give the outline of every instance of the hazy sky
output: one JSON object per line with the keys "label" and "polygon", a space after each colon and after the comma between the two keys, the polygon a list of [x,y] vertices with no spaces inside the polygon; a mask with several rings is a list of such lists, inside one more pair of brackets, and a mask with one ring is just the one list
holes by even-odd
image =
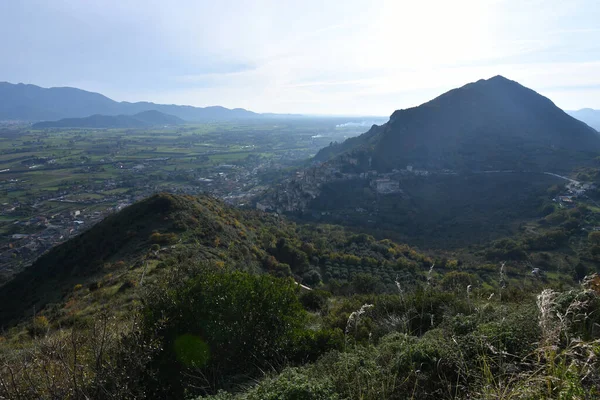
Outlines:
{"label": "hazy sky", "polygon": [[0,0],[0,81],[32,83],[42,86],[73,86],[102,93],[116,100],[146,100],[163,103],[241,107],[261,112],[319,113],[389,115],[396,109],[417,105],[453,87],[499,74],[518,81],[551,98],[556,104],[565,109],[600,108],[600,0],[439,0],[381,0],[292,0],[208,0]]}

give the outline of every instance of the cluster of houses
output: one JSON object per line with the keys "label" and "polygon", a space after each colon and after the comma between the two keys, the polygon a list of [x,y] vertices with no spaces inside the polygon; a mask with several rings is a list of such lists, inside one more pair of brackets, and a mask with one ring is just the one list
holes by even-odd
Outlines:
{"label": "cluster of houses", "polygon": [[86,229],[105,217],[112,210],[100,211],[94,211],[72,210],[46,216],[36,216],[15,221],[11,225],[11,231],[24,232],[8,234],[0,244],[0,272],[9,273],[18,267],[29,264],[46,251],[56,245],[65,241]]}
{"label": "cluster of houses", "polygon": [[568,185],[566,185],[566,192],[561,195],[556,196],[553,200],[555,202],[561,207],[568,208],[574,207],[576,203],[575,202],[578,197],[584,196],[586,191],[591,190],[596,188],[595,184],[587,183],[583,183],[575,181],[570,181]]}
{"label": "cluster of houses", "polygon": [[310,201],[320,194],[322,185],[326,183],[343,180],[367,180],[370,186],[378,195],[404,194],[399,181],[404,177],[411,176],[430,176],[430,171],[417,169],[410,165],[400,171],[396,169],[386,173],[380,173],[375,170],[371,170],[364,172],[344,172],[344,163],[353,165],[359,161],[351,158],[347,158],[341,161],[328,161],[297,172],[289,180],[256,203],[256,208],[265,211],[288,212],[304,210]]}

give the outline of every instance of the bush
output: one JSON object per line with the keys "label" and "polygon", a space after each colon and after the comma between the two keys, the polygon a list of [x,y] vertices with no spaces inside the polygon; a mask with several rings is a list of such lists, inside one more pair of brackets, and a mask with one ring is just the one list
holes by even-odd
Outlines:
{"label": "bush", "polygon": [[552,250],[557,248],[561,246],[568,238],[564,230],[560,229],[556,229],[545,233],[541,235],[535,237],[527,238],[525,242],[528,248],[532,250]]}
{"label": "bush", "polygon": [[487,259],[494,260],[523,260],[527,258],[527,254],[519,244],[513,240],[509,239],[501,239],[503,240],[496,241],[491,248],[487,249],[485,253]]}
{"label": "bush", "polygon": [[472,285],[477,281],[477,277],[471,274],[464,272],[451,271],[443,276],[441,283],[442,289],[448,291],[452,291],[460,293],[466,293],[467,286]]}
{"label": "bush", "polygon": [[305,285],[309,285],[313,286],[319,284],[321,281],[321,276],[317,270],[312,269],[304,274],[302,277],[302,281]]}
{"label": "bush", "polygon": [[[199,370],[210,385],[209,390],[221,387],[236,376],[253,376],[282,363],[288,357],[293,355],[293,344],[304,322],[305,313],[296,295],[297,285],[290,279],[283,280],[267,275],[252,275],[240,272],[228,273],[214,273],[210,272],[192,279],[176,290],[168,290],[152,299],[144,311],[143,328],[149,338],[157,337],[163,350],[153,361],[159,375],[154,388],[158,393],[181,397],[185,387],[196,387],[193,376],[197,376]],[[199,354],[198,359],[190,359],[189,354]]]}
{"label": "bush", "polygon": [[336,400],[340,397],[335,393],[335,389],[330,381],[326,379],[317,379],[313,376],[309,376],[304,369],[293,368],[289,368],[276,377],[265,379],[256,386],[242,395],[236,396],[223,392],[221,392],[215,396],[205,397],[206,400],[276,400]]}
{"label": "bush", "polygon": [[340,328],[333,329],[321,329],[316,331],[308,330],[301,331],[295,336],[293,347],[293,353],[290,357],[292,361],[303,363],[315,361],[323,354],[333,350],[342,350],[344,343],[344,333]]}
{"label": "bush", "polygon": [[28,329],[29,334],[33,336],[41,336],[46,334],[50,328],[50,324],[48,320],[45,316],[38,316],[33,319],[32,325]]}
{"label": "bush", "polygon": [[165,244],[163,245],[176,243],[178,239],[176,234],[172,233],[168,233],[162,234],[158,232],[155,232],[150,235],[150,241],[155,244]]}
{"label": "bush", "polygon": [[364,273],[358,273],[351,279],[351,286],[354,293],[362,294],[373,293],[378,293],[382,291],[382,285],[381,280],[377,277],[370,274]]}
{"label": "bush", "polygon": [[301,303],[306,310],[313,311],[318,311],[322,310],[326,307],[327,303],[329,297],[331,297],[331,293],[321,290],[313,290],[311,291],[305,291],[300,294],[299,298]]}

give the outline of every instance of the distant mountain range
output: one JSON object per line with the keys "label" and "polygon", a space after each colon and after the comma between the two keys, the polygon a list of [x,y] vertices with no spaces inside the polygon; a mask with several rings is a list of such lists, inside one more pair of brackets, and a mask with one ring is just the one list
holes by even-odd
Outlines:
{"label": "distant mountain range", "polygon": [[154,110],[140,112],[133,115],[120,115],[114,116],[98,114],[82,118],[67,118],[56,121],[46,121],[33,124],[32,128],[36,129],[51,128],[142,128],[154,126],[177,125],[185,123],[183,119]]}
{"label": "distant mountain range", "polygon": [[51,121],[67,118],[81,118],[96,115],[114,116],[119,115],[131,115],[153,110],[174,116],[190,122],[200,122],[258,118],[262,115],[240,108],[232,109],[216,106],[202,108],[200,107],[173,105],[164,105],[147,102],[117,102],[101,94],[68,87],[44,88],[29,84],[0,82],[0,120]]}
{"label": "distant mountain range", "polygon": [[567,111],[567,113],[576,118],[584,122],[594,128],[600,131],[600,110],[596,110],[588,108],[584,108],[576,111]]}
{"label": "distant mountain range", "polygon": [[564,112],[548,99],[516,82],[497,75],[490,79],[478,81],[450,91],[418,107],[395,111],[386,124],[379,126],[375,125],[365,134],[328,147],[317,154],[316,160],[323,161],[342,155],[352,155],[361,168],[383,171],[403,169],[408,165],[427,170],[466,170],[470,171],[487,170],[567,170],[584,160],[593,159],[600,151],[600,134],[594,129]]}

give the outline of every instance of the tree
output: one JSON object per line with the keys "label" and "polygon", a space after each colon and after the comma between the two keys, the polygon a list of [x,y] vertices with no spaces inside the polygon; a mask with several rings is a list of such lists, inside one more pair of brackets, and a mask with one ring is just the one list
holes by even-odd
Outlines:
{"label": "tree", "polygon": [[312,269],[307,272],[302,276],[303,282],[304,284],[314,286],[312,285],[316,285],[321,282],[321,276],[317,270]]}
{"label": "tree", "polygon": [[600,231],[593,231],[588,234],[588,240],[594,245],[600,245]]}
{"label": "tree", "polygon": [[379,289],[381,285],[381,280],[377,277],[370,274],[362,273],[358,273],[352,278],[351,285],[354,292],[359,294],[376,293],[380,291]]}

